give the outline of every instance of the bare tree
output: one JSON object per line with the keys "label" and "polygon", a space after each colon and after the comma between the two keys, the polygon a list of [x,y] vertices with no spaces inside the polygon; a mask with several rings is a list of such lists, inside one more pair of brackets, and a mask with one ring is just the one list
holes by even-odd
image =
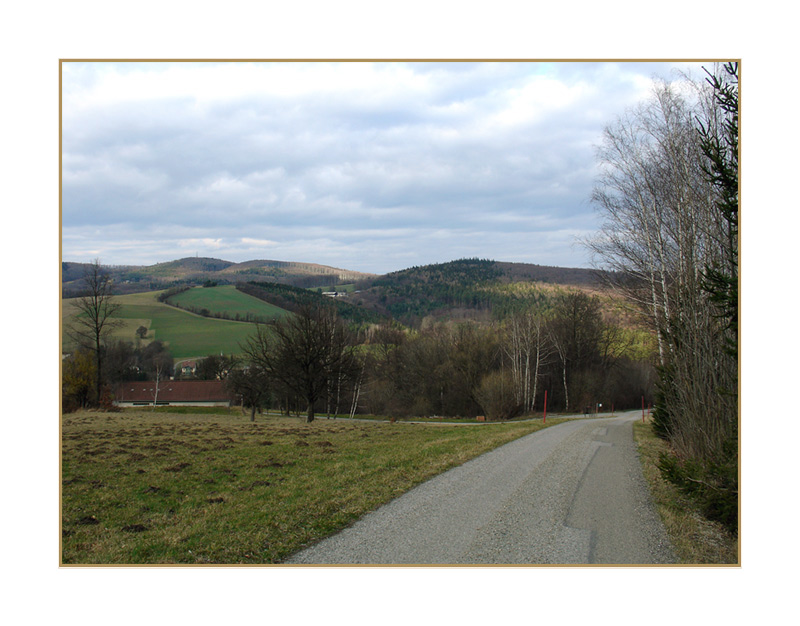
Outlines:
{"label": "bare tree", "polygon": [[366,358],[360,359],[361,365],[359,369],[358,374],[354,381],[352,400],[350,410],[350,419],[355,418],[354,417],[359,405],[359,399],[362,387],[366,365]]}
{"label": "bare tree", "polygon": [[517,403],[524,413],[532,412],[537,394],[540,372],[548,364],[553,352],[553,346],[547,334],[544,316],[540,312],[530,309],[512,317],[504,327],[503,350],[511,365],[511,375],[515,391]]}
{"label": "bare tree", "polygon": [[250,366],[246,368],[238,368],[231,370],[225,379],[225,386],[237,396],[241,398],[242,406],[250,408],[250,421],[254,423],[256,410],[260,412],[262,408],[271,398],[271,388],[269,379],[263,370],[257,366]]}
{"label": "bare tree", "polygon": [[355,365],[354,351],[348,332],[332,307],[304,307],[296,314],[273,323],[268,326],[258,325],[256,333],[241,348],[251,364],[260,367],[269,378],[295,393],[307,402],[306,421],[310,423],[315,419],[315,404],[326,391],[331,377],[339,370],[348,373]]}
{"label": "bare tree", "polygon": [[[657,83],[650,98],[606,129],[602,146],[598,150],[601,171],[592,198],[604,221],[600,234],[588,244],[606,269],[616,270],[621,280],[615,284],[631,305],[642,313],[656,333],[659,351],[661,412],[668,436],[681,454],[698,459],[713,459],[720,453],[735,420],[735,405],[717,392],[736,381],[736,362],[724,356],[729,323],[721,320],[704,288],[706,268],[736,268],[735,232],[725,214],[717,209],[720,192],[714,186],[704,148],[704,132],[706,144],[725,116],[714,103],[713,91],[706,83],[685,81],[682,85]],[[728,120],[736,110],[728,111]]]}
{"label": "bare tree", "polygon": [[92,351],[95,359],[95,401],[100,400],[104,374],[103,367],[103,354],[106,341],[113,329],[119,326],[120,321],[112,318],[121,306],[112,297],[112,278],[102,268],[98,258],[86,267],[83,279],[85,293],[74,300],[78,313],[66,333],[79,345]]}
{"label": "bare tree", "polygon": [[163,373],[164,369],[163,364],[159,362],[155,364],[155,375],[154,382],[155,382],[153,398],[153,408],[155,411],[158,401],[158,396],[160,388],[160,384],[163,377]]}
{"label": "bare tree", "polygon": [[469,398],[476,406],[482,406],[476,394],[482,380],[491,370],[495,364],[496,357],[499,353],[499,347],[496,341],[494,329],[490,328],[482,328],[472,323],[459,323],[452,329],[450,342],[449,359]]}
{"label": "bare tree", "polygon": [[573,291],[560,296],[556,302],[552,318],[548,325],[548,334],[559,360],[561,368],[561,375],[565,398],[565,411],[569,411],[570,397],[570,384],[579,372],[586,372],[600,364],[600,351],[605,329],[603,322],[600,304],[597,298],[578,291]]}

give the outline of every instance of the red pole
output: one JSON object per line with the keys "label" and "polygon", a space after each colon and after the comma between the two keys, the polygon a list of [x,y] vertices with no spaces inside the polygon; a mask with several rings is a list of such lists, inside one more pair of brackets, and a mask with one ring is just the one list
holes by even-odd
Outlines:
{"label": "red pole", "polygon": [[644,398],[642,395],[642,420],[644,423],[645,419],[645,413],[644,402]]}
{"label": "red pole", "polygon": [[545,390],[544,395],[544,412],[543,423],[546,423],[547,400],[547,390]]}

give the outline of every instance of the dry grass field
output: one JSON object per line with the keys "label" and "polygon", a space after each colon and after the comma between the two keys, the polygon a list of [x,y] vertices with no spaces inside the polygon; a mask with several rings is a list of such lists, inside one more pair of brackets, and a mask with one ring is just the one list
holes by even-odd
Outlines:
{"label": "dry grass field", "polygon": [[[514,439],[544,427],[541,421],[475,425],[387,423],[319,419],[310,425],[291,418],[259,416],[254,424],[239,412],[175,414],[146,410],[114,413],[80,412],[62,416],[62,556],[62,564],[277,564],[302,547],[346,527],[363,514],[387,502],[428,478]],[[547,426],[559,423],[559,419],[549,419]]]}

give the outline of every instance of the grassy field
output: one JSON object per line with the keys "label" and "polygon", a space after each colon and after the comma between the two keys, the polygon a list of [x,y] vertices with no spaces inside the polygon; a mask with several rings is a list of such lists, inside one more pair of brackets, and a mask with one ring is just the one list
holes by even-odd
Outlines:
{"label": "grassy field", "polygon": [[[116,413],[79,412],[62,416],[62,563],[70,564],[277,564],[300,548],[346,527],[358,518],[431,477],[509,441],[544,427],[541,422],[490,424],[476,426],[369,423],[320,419],[309,425],[297,419],[262,416],[253,424],[237,410],[222,414],[214,410],[187,414],[161,413],[146,410]],[[547,427],[564,420],[552,419]]]}
{"label": "grassy field", "polygon": [[234,317],[238,314],[243,318],[248,314],[264,320],[278,319],[287,316],[289,312],[237,290],[233,284],[214,287],[195,287],[170,298],[169,301],[182,308],[207,309],[213,315],[219,313]]}
{"label": "grassy field", "polygon": [[680,563],[687,564],[738,564],[738,544],[736,539],[719,524],[708,520],[702,516],[696,506],[672,484],[663,478],[657,466],[659,455],[667,450],[667,444],[653,433],[650,417],[646,423],[638,422],[634,423],[634,435],[638,446],[644,474],[649,484],[651,493]]}
{"label": "grassy field", "polygon": [[[167,344],[175,360],[221,353],[234,354],[239,352],[239,345],[255,332],[254,324],[201,317],[158,302],[157,297],[160,292],[147,292],[116,297],[121,306],[115,317],[119,318],[123,323],[121,327],[115,330],[113,337],[134,342],[136,329],[143,325],[149,329],[147,341],[160,340]],[[75,312],[73,300],[62,300],[62,324],[67,324]],[[62,349],[68,352],[71,348],[69,337],[64,333]]]}

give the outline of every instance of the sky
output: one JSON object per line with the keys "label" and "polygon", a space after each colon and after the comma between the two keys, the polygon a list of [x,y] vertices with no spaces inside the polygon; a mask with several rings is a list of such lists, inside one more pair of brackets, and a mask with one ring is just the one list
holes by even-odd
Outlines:
{"label": "sky", "polygon": [[190,256],[213,257],[235,262],[260,259],[317,263],[379,274],[414,266],[472,257],[570,267],[590,267],[590,255],[578,241],[600,227],[589,197],[596,172],[595,150],[605,126],[649,94],[654,79],[678,80],[681,70],[700,76],[702,63],[636,62],[62,62],[62,260],[83,262],[99,258],[102,264],[147,265]]}

